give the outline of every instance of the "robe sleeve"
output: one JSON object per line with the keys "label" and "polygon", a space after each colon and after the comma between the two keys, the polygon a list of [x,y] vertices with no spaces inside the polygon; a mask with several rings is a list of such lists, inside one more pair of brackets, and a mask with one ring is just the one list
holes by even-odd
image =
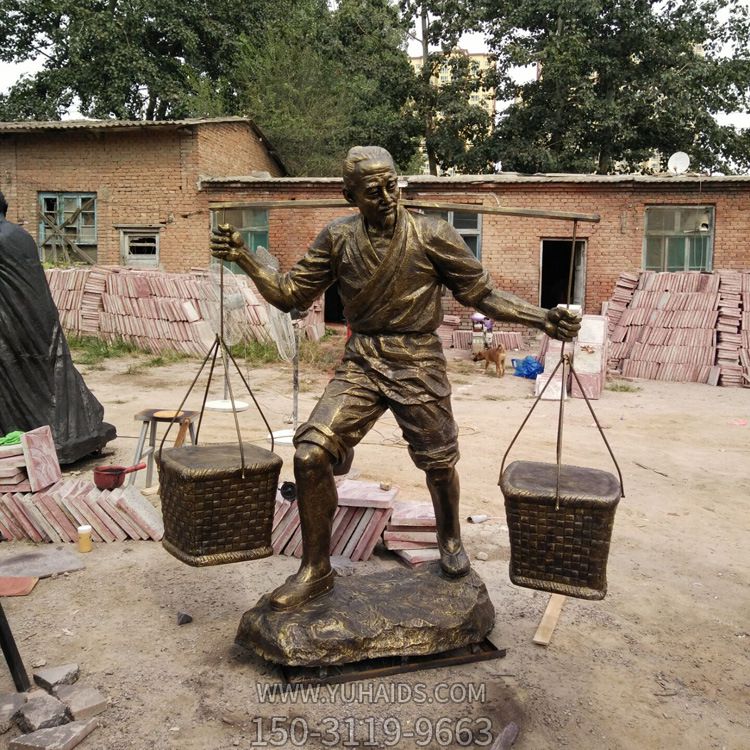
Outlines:
{"label": "robe sleeve", "polygon": [[450,290],[458,301],[468,307],[473,307],[494,320],[517,323],[544,330],[546,321],[546,310],[531,304],[514,294],[495,289],[490,276],[463,241],[461,237],[449,224],[442,222],[427,244],[429,254],[443,282]]}

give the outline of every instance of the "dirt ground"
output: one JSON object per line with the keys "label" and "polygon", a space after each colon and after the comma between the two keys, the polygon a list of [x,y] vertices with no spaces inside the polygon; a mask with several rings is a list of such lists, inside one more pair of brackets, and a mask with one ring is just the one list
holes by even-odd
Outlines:
{"label": "dirt ground", "polygon": [[[465,359],[451,360],[455,413],[461,429],[462,515],[487,514],[492,520],[480,525],[464,524],[464,536],[476,569],[486,583],[498,614],[492,642],[509,650],[505,659],[356,683],[282,703],[261,693],[280,681],[276,670],[232,645],[241,614],[296,569],[297,561],[283,557],[202,569],[187,568],[151,541],[99,545],[85,558],[86,570],[41,581],[31,595],[2,602],[27,666],[43,659],[49,666],[75,661],[81,665],[81,681],[100,688],[112,701],[98,728],[80,747],[105,749],[208,750],[261,747],[487,747],[511,720],[521,727],[516,748],[750,748],[750,703],[748,528],[750,494],[750,391],[640,380],[625,391],[607,390],[594,407],[622,467],[626,493],[617,513],[608,570],[609,593],[601,603],[567,599],[548,649],[531,642],[549,595],[513,586],[507,577],[508,539],[498,479],[501,456],[531,404],[532,382],[509,375],[500,380]],[[132,417],[143,408],[175,408],[198,368],[195,360],[133,372],[133,358],[107,360],[102,369],[80,368],[120,435],[107,449],[105,462],[131,464],[138,427]],[[363,479],[388,480],[400,487],[402,499],[427,500],[422,475],[412,465],[393,419],[386,415],[357,451],[354,465]],[[609,458],[583,401],[566,405],[564,461],[610,469]],[[287,364],[250,370],[249,379],[274,429],[282,429],[291,411],[291,370]],[[557,403],[541,402],[512,455],[517,458],[554,461]],[[233,440],[232,416],[211,412],[204,423],[202,443]],[[326,373],[302,371],[301,415],[306,415],[326,382]],[[239,416],[244,436],[263,445],[265,432],[257,415],[250,409]],[[358,564],[356,576],[401,565],[380,548],[370,562]],[[282,479],[291,479],[292,448],[281,445]],[[0,558],[25,549],[22,543],[0,544]],[[178,627],[177,611],[190,612],[194,622]],[[97,461],[69,468],[87,477]],[[9,674],[0,675],[0,692],[13,690]],[[0,737],[1,750],[17,730]],[[200,405],[197,393],[187,408]]]}

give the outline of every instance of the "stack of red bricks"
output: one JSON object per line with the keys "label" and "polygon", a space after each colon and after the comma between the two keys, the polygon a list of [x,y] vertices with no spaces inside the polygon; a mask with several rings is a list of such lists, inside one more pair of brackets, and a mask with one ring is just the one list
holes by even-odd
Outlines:
{"label": "stack of red bricks", "polygon": [[78,538],[77,526],[88,525],[92,527],[92,540],[99,542],[123,541],[127,539],[160,540],[163,535],[163,523],[160,514],[134,486],[128,486],[110,491],[97,489],[93,482],[83,479],[65,479],[36,493],[7,493],[0,495],[0,532],[6,540],[18,540],[38,542],[75,542]]}
{"label": "stack of red bricks", "polygon": [[616,287],[617,303],[609,302],[607,306],[610,335],[610,367],[621,371],[623,375],[663,380],[703,382],[709,384],[736,387],[750,382],[750,272],[718,270],[712,273],[696,272],[666,273],[640,272],[637,286],[625,310],[619,310],[633,274],[623,274]]}
{"label": "stack of red bricks", "polygon": [[[338,506],[333,521],[330,554],[345,557],[354,561],[369,560],[391,516],[395,497],[399,491],[397,487],[383,489],[378,483],[359,481],[345,478],[337,484]],[[297,557],[302,556],[302,534],[297,503],[277,497],[273,523],[272,544],[275,553]]]}
{"label": "stack of red bricks", "polygon": [[5,540],[24,540],[38,542],[73,542],[78,540],[78,525],[91,525],[92,537],[95,541],[123,541],[127,539],[162,539],[163,523],[159,512],[133,486],[109,491],[99,491],[91,481],[83,479],[71,479],[63,480],[50,427],[46,425],[22,434],[20,444],[0,446],[0,533]]}
{"label": "stack of red bricks", "polygon": [[[631,303],[634,293],[638,286],[639,278],[639,273],[622,272],[618,279],[611,299],[604,304],[603,312],[606,316],[608,325],[608,341],[614,341],[613,334],[619,324],[623,314]],[[616,369],[622,357],[617,356],[610,348],[610,358],[609,365],[610,369]],[[618,349],[617,353],[623,350]]]}
{"label": "stack of red bricks", "polygon": [[392,515],[383,535],[385,547],[393,552],[410,566],[416,566],[434,560],[438,560],[440,556],[437,541],[436,521],[432,504],[403,501],[395,504]]}
{"label": "stack of red bricks", "polygon": [[0,446],[0,493],[20,493],[41,490],[59,481],[62,477],[51,429],[47,424],[22,434],[18,444]]}
{"label": "stack of red bricks", "polygon": [[742,385],[743,379],[742,367],[740,363],[740,352],[742,337],[740,333],[740,327],[742,320],[742,296],[743,276],[740,272],[728,270],[722,270],[717,272],[719,277],[719,293],[717,331],[717,350],[716,363],[720,368],[719,385],[723,386],[738,387]]}
{"label": "stack of red bricks", "polygon": [[457,315],[445,314],[442,323],[437,329],[437,333],[441,340],[442,345],[444,349],[454,347],[454,335],[460,324],[461,318]]}
{"label": "stack of red bricks", "polygon": [[[492,338],[492,347],[502,345],[506,351],[519,350],[524,347],[523,334],[517,332],[497,331],[493,331]],[[459,349],[471,349],[473,332],[469,330],[462,330],[453,332],[453,347]]]}
{"label": "stack of red bricks", "polygon": [[[75,335],[100,336],[110,341],[120,339],[132,342],[142,349],[156,353],[173,351],[203,356],[213,342],[218,323],[219,303],[219,288],[215,280],[205,270],[195,270],[188,274],[167,273],[159,271],[116,268],[92,267],[83,269],[51,269],[46,272],[51,292],[59,312],[62,326],[66,333]],[[229,297],[231,304],[225,304],[226,327],[239,335],[232,343],[255,340],[270,342],[267,307],[246,275],[234,275],[225,290],[225,302]],[[323,308],[321,303],[316,303],[302,322],[303,334],[317,341],[324,333]]]}

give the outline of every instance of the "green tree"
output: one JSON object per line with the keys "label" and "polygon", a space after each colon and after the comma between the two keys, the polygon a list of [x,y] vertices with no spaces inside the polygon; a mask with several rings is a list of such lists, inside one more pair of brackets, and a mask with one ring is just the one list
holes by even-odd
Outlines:
{"label": "green tree", "polygon": [[405,107],[411,94],[413,79],[408,59],[404,50],[405,30],[396,10],[385,0],[343,0],[332,10],[325,0],[302,0],[281,5],[268,21],[265,30],[243,39],[244,53],[240,56],[234,78],[239,94],[240,110],[249,115],[260,125],[281,153],[291,174],[339,175],[346,150],[353,144],[377,144],[388,148],[399,166],[406,167],[418,147],[418,134],[412,117]]}
{"label": "green tree", "polygon": [[[487,0],[485,7],[491,44],[499,59],[499,97],[513,102],[502,116],[495,134],[495,153],[505,169],[524,171],[614,172],[639,170],[642,163],[657,151],[664,159],[677,149],[688,152],[696,169],[723,170],[750,166],[746,134],[718,124],[714,116],[718,112],[747,111],[750,100],[750,62],[748,58],[748,8],[736,0]],[[537,64],[541,75],[530,83],[516,83],[511,76],[513,66]]]}
{"label": "green tree", "polygon": [[330,19],[330,13],[325,0],[304,0],[278,9],[269,20],[266,28],[242,39],[243,53],[239,58],[234,74],[240,110],[254,119],[269,137],[281,154],[291,175],[334,175],[340,173],[342,153],[346,150],[349,127],[356,102],[347,84],[345,68],[330,52],[338,44]]}
{"label": "green tree", "polygon": [[343,66],[355,100],[348,136],[349,143],[380,145],[388,149],[399,167],[406,169],[413,159],[419,147],[420,127],[409,104],[414,94],[414,74],[406,52],[408,21],[400,16],[397,7],[387,0],[340,0],[331,16],[337,43],[332,49],[336,61]]}
{"label": "green tree", "polygon": [[261,24],[272,0],[239,3],[232,0],[64,0],[5,0],[0,20],[0,37],[5,41],[0,49],[0,60],[11,62],[43,58],[43,70],[20,81],[0,102],[0,115],[6,119],[59,118],[75,102],[83,115],[102,118],[159,119],[189,116],[191,98],[200,93],[207,79],[216,84],[219,95],[226,97],[220,108],[232,107],[233,92],[224,83],[239,51],[239,31]]}
{"label": "green tree", "polygon": [[[422,45],[422,60],[416,83],[412,106],[415,118],[419,121],[430,174],[437,174],[441,170],[455,168],[462,172],[483,172],[492,170],[491,137],[493,129],[493,117],[483,106],[472,102],[472,95],[494,86],[494,78],[488,79],[470,59],[456,52],[462,33],[478,29],[480,21],[478,2],[460,2],[456,0],[402,0],[401,9],[405,19],[417,30],[414,36]],[[440,72],[447,72],[448,83],[440,83]]]}

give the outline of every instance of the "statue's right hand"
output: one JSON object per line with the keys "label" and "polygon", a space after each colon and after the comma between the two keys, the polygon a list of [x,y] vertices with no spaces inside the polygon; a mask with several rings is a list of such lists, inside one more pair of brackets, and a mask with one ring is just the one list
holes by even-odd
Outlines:
{"label": "statue's right hand", "polygon": [[247,253],[242,235],[230,224],[222,224],[212,231],[210,247],[213,257],[226,261],[236,262]]}

